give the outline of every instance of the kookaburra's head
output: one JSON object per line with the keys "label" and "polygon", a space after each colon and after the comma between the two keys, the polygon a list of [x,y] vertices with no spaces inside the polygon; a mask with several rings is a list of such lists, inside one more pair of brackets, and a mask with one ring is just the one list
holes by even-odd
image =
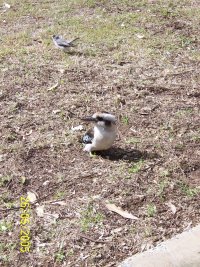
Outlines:
{"label": "kookaburra's head", "polygon": [[81,119],[85,121],[92,122],[96,125],[94,125],[93,133],[87,133],[86,138],[87,140],[90,139],[90,143],[85,146],[84,150],[89,152],[93,151],[104,150],[109,149],[112,145],[116,137],[116,118],[114,115],[104,112],[98,112],[90,116]]}
{"label": "kookaburra's head", "polygon": [[111,127],[111,126],[116,124],[116,119],[114,115],[104,112],[101,113],[99,112],[96,113],[91,116],[88,116],[84,118],[82,118],[82,120],[87,121],[94,122],[97,126],[104,127],[109,127],[107,128]]}

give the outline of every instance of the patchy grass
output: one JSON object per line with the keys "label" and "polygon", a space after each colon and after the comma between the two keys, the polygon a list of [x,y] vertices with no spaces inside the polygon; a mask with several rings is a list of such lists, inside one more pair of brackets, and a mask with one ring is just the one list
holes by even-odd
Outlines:
{"label": "patchy grass", "polygon": [[[6,11],[1,10],[0,60],[1,64],[0,113],[1,126],[0,137],[0,202],[1,206],[0,219],[0,263],[4,266],[14,266],[17,261],[19,265],[66,266],[114,266],[127,257],[140,251],[144,243],[156,244],[198,223],[200,218],[199,207],[200,167],[199,160],[199,89],[200,83],[199,66],[200,58],[199,31],[200,7],[197,1],[133,1],[129,0],[101,1],[94,0],[84,1],[79,0],[43,1],[22,1],[10,0],[11,8]],[[106,110],[115,114],[118,119],[119,137],[111,149],[102,153],[97,153],[91,157],[84,152],[80,139],[84,132],[72,132],[72,128],[82,123],[79,118],[93,113],[98,110]],[[26,196],[28,190],[36,193],[38,204],[44,206],[44,214],[40,217],[37,212],[37,205],[31,205],[30,219],[31,243],[31,252],[25,255],[19,252],[19,240],[20,196]],[[60,34],[69,39],[79,37],[76,47],[65,53],[55,48],[51,38],[53,34]],[[134,223],[107,210],[104,204],[109,201],[140,218]],[[166,204],[171,201],[177,210],[173,216],[170,209]],[[84,131],[90,126],[83,123]],[[9,234],[10,242],[5,243]]]}
{"label": "patchy grass", "polygon": [[129,173],[131,174],[138,173],[141,169],[144,163],[144,160],[141,159],[140,161],[136,163],[131,167],[129,169]]}
{"label": "patchy grass", "polygon": [[1,220],[3,221],[0,221],[0,231],[3,232],[7,231],[12,230],[13,226],[11,222],[6,222],[5,220]]}
{"label": "patchy grass", "polygon": [[122,118],[122,122],[127,125],[129,124],[129,120],[128,116],[123,116]]}
{"label": "patchy grass", "polygon": [[161,180],[160,180],[158,184],[158,186],[157,195],[161,197],[164,195],[165,190],[169,185],[169,181],[165,179]]}
{"label": "patchy grass", "polygon": [[180,188],[183,193],[188,197],[193,197],[197,196],[200,192],[200,188],[197,188],[191,187],[188,185],[184,183],[179,183]]}
{"label": "patchy grass", "polygon": [[81,217],[80,221],[81,229],[84,233],[85,232],[97,225],[99,226],[102,225],[103,219],[104,218],[103,214],[100,213],[96,211],[96,210],[92,205],[88,205],[88,207],[81,213]]}
{"label": "patchy grass", "polygon": [[61,250],[56,253],[55,254],[55,261],[57,262],[61,262],[59,263],[63,262],[66,256],[64,251]]}
{"label": "patchy grass", "polygon": [[148,217],[154,217],[156,213],[156,206],[153,204],[147,204],[146,211]]}

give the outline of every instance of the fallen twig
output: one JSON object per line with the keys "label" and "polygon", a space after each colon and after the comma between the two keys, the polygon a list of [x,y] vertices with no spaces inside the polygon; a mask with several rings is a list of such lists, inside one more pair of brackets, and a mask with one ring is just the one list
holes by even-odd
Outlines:
{"label": "fallen twig", "polygon": [[79,233],[79,236],[86,239],[96,243],[107,243],[110,241],[97,240],[87,236],[81,233]]}

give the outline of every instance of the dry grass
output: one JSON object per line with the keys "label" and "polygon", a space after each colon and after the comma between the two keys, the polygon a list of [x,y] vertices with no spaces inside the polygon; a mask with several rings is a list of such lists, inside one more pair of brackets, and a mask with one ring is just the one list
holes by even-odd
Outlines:
{"label": "dry grass", "polygon": [[[200,185],[199,142],[200,138],[199,109],[200,64],[199,25],[200,14],[198,1],[102,1],[23,1],[19,2],[12,0],[10,9],[5,12],[1,8],[1,45],[0,58],[1,62],[0,117],[1,124],[0,165],[0,202],[1,206],[0,221],[0,260],[3,266],[114,266],[128,256],[152,246],[198,223],[200,218],[199,199]],[[79,138],[82,133],[72,132],[70,128],[81,123],[78,118],[84,114],[91,114],[97,110],[108,110],[118,116],[120,136],[111,150],[92,157],[84,153]],[[27,191],[36,191],[39,205],[44,205],[45,217],[38,217],[35,204],[31,208],[31,252],[26,254],[19,252],[20,211],[16,207],[20,206],[20,196],[26,196]],[[51,37],[56,32],[68,38],[81,37],[77,48],[66,54],[54,48]],[[130,221],[108,211],[104,205],[106,201],[110,201],[139,217],[139,221]],[[171,212],[169,201],[176,207],[176,214]],[[59,200],[65,201],[65,205],[54,204]]]}

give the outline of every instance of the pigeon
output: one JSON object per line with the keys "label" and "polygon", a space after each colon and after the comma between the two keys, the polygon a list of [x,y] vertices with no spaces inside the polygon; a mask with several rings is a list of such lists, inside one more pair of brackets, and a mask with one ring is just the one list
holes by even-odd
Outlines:
{"label": "pigeon", "polygon": [[76,38],[70,41],[68,41],[62,38],[61,36],[57,35],[53,35],[53,37],[52,38],[54,43],[56,47],[62,49],[62,50],[66,50],[70,48],[70,47],[74,47],[75,45],[73,44],[75,40],[76,42],[76,40],[80,38]]}

